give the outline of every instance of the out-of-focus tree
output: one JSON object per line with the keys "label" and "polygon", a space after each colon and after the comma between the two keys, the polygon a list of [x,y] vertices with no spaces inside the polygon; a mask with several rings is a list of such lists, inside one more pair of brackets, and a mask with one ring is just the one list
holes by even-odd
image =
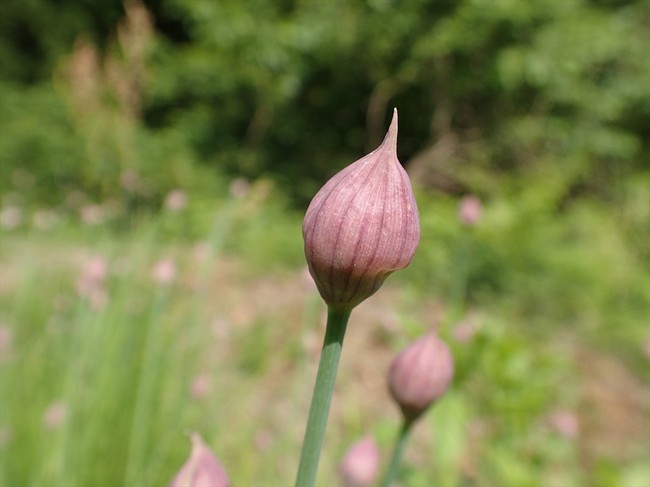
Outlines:
{"label": "out-of-focus tree", "polygon": [[[148,77],[139,88],[141,99],[138,123],[149,136],[184,147],[205,166],[218,172],[256,178],[270,175],[299,202],[305,202],[322,181],[351,159],[378,144],[392,105],[400,108],[400,155],[418,184],[448,192],[472,191],[488,195],[504,184],[530,184],[542,179],[544,196],[551,207],[583,192],[609,198],[617,194],[619,182],[644,169],[642,161],[649,156],[647,137],[650,127],[649,6],[643,1],[534,0],[530,1],[333,0],[325,2],[258,0],[240,1],[166,0],[145,3],[153,19],[155,34],[152,49],[145,60]],[[82,31],[107,57],[116,50],[117,20],[125,11],[115,2],[54,2],[37,0],[27,3],[11,1],[4,8],[0,59],[5,67],[3,80],[47,83],[49,74]],[[18,151],[13,151],[10,167],[27,163]],[[49,111],[30,99],[26,111]]]}

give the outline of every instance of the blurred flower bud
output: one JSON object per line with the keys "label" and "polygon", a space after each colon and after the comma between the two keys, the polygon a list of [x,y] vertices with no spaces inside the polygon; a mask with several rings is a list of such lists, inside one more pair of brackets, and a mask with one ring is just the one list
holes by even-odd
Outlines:
{"label": "blurred flower bud", "polygon": [[65,421],[67,414],[68,409],[66,405],[63,401],[55,401],[50,404],[47,408],[43,414],[43,423],[47,428],[52,430],[57,428]]}
{"label": "blurred flower bud", "polygon": [[569,439],[574,439],[578,436],[580,427],[578,417],[574,412],[561,410],[560,411],[556,411],[549,415],[548,422],[551,428],[562,437]]}
{"label": "blurred flower bud", "polygon": [[460,200],[458,211],[458,217],[462,223],[468,226],[475,226],[481,218],[483,209],[482,204],[479,198],[473,195],[466,195]]}
{"label": "blurred flower bud", "polygon": [[411,344],[396,357],[391,364],[389,372],[389,387],[391,394],[402,410],[405,421],[410,423],[415,420],[435,401],[445,393],[451,382],[453,374],[453,359],[448,347],[435,333],[429,333]]}
{"label": "blurred flower bud", "polygon": [[231,484],[223,467],[211,451],[204,443],[198,433],[191,433],[192,451],[190,457],[169,485],[169,487],[230,487]]}
{"label": "blurred flower bud", "polygon": [[380,454],[378,446],[372,437],[367,436],[353,444],[346,452],[341,463],[339,470],[343,487],[368,487],[373,484],[378,475],[380,466]]}
{"label": "blurred flower bud", "polygon": [[178,212],[185,208],[187,203],[187,197],[185,192],[179,189],[175,189],[170,192],[166,195],[165,202],[165,207],[169,210],[173,212]]}
{"label": "blurred flower bud", "polygon": [[330,179],[313,198],[305,216],[303,227],[306,259],[311,273],[322,297],[329,306],[341,309],[351,309],[376,292],[389,274],[408,265],[414,255],[420,236],[418,213],[413,191],[408,177],[397,157],[397,110],[382,144],[374,151],[345,168]]}

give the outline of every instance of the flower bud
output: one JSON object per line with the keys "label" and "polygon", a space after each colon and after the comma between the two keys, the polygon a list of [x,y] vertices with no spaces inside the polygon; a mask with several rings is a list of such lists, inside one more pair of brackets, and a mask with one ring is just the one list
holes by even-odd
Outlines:
{"label": "flower bud", "polygon": [[204,443],[199,434],[193,432],[191,436],[192,446],[192,450],[190,457],[169,485],[169,487],[230,487],[231,484],[223,467],[211,451]]}
{"label": "flower bud", "polygon": [[435,333],[429,333],[411,344],[396,357],[391,364],[389,371],[389,387],[391,394],[402,410],[405,421],[409,423],[415,420],[435,401],[445,393],[452,379],[453,373],[453,359],[448,347]]}
{"label": "flower bud", "polygon": [[367,436],[353,444],[347,451],[341,463],[339,472],[341,477],[343,487],[368,487],[373,484],[379,472],[380,464],[380,454],[378,446],[372,437]]}
{"label": "flower bud", "polygon": [[351,309],[376,292],[389,274],[408,265],[414,255],[420,236],[418,213],[412,188],[408,176],[397,158],[397,111],[395,110],[391,124],[384,140],[377,149],[334,175],[313,198],[305,216],[303,227],[306,260],[311,274],[322,297],[329,306],[341,309]]}
{"label": "flower bud", "polygon": [[467,226],[475,226],[481,218],[483,211],[483,207],[480,199],[473,195],[467,195],[462,198],[459,204],[458,212],[458,216],[461,222],[462,223]]}

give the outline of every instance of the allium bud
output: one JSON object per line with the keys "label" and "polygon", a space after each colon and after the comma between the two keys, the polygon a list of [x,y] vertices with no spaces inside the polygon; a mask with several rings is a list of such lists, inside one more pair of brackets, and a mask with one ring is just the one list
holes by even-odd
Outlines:
{"label": "allium bud", "polygon": [[168,486],[171,487],[230,487],[231,485],[227,475],[223,467],[211,451],[204,443],[199,434],[193,432],[191,436],[192,444],[192,451],[190,457]]}
{"label": "allium bud", "polygon": [[303,227],[306,259],[311,273],[322,297],[329,306],[341,309],[351,309],[376,292],[389,274],[408,265],[414,255],[420,236],[418,213],[413,191],[408,176],[397,158],[397,111],[395,110],[391,124],[384,140],[377,149],[334,175],[313,198],[305,216]]}
{"label": "allium bud", "polygon": [[379,472],[380,464],[380,454],[378,446],[372,437],[367,436],[353,444],[347,451],[341,463],[339,470],[343,487],[368,487],[373,484]]}
{"label": "allium bud", "polygon": [[481,218],[483,211],[483,207],[480,199],[473,195],[467,195],[462,198],[459,204],[458,212],[458,216],[462,224],[469,226],[473,226],[477,224]]}
{"label": "allium bud", "polygon": [[429,333],[411,344],[396,357],[391,364],[389,371],[389,388],[392,395],[400,407],[406,422],[411,422],[415,420],[435,401],[445,393],[453,377],[453,358],[447,345],[434,333]]}

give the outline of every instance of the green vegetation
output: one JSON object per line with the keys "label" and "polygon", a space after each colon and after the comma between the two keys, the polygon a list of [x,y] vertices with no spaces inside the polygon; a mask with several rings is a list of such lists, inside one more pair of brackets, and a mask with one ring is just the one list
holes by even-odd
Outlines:
{"label": "green vegetation", "polygon": [[[148,12],[138,3],[30,2],[8,1],[0,21],[0,469],[0,485],[133,486],[166,485],[190,453],[186,431],[198,430],[220,459],[236,485],[290,485],[294,479],[324,325],[323,306],[305,277],[300,226],[305,204],[327,177],[377,144],[393,105],[400,109],[399,153],[417,187],[423,237],[413,263],[354,313],[349,326],[319,472],[319,483],[335,486],[336,465],[347,446],[368,431],[378,438],[386,463],[400,418],[386,391],[386,371],[393,354],[430,327],[437,327],[453,349],[458,371],[450,393],[415,427],[400,475],[405,486],[645,486],[650,484],[650,324],[650,138],[649,8],[644,1],[349,1],[313,2],[165,0]],[[474,226],[458,219],[459,199],[473,193],[483,200],[483,215]]]}

